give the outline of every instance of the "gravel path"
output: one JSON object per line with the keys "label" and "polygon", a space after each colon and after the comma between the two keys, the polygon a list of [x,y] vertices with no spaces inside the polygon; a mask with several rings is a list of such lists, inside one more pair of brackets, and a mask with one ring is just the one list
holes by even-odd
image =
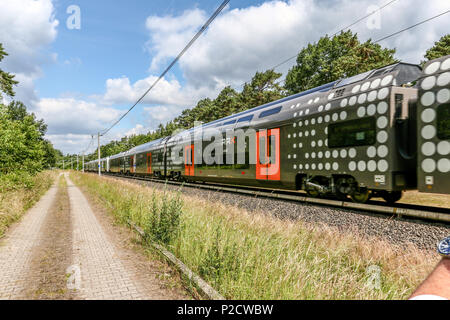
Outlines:
{"label": "gravel path", "polygon": [[[340,230],[358,232],[363,235],[379,237],[394,244],[399,244],[412,243],[421,249],[436,250],[437,243],[444,238],[450,235],[450,226],[447,225],[426,223],[421,221],[393,218],[379,214],[368,214],[356,211],[339,209],[302,203],[289,202],[282,200],[263,198],[257,198],[253,196],[220,192],[195,188],[184,187],[182,192],[184,194],[208,199],[212,201],[220,201],[224,203],[248,210],[250,212],[262,212],[270,214],[282,219],[297,219],[312,223],[323,223],[326,225],[336,227]],[[162,183],[149,182],[127,179],[127,180],[161,189],[165,187],[169,190],[179,190],[180,186],[170,185],[166,186]]]}

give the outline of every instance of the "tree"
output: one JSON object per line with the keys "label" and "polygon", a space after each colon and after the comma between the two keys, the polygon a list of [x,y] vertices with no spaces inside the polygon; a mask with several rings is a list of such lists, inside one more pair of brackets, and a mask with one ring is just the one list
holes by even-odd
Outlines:
{"label": "tree", "polygon": [[395,49],[391,49],[383,48],[369,40],[364,43],[360,43],[357,36],[350,31],[346,31],[331,38],[327,36],[321,38],[317,43],[309,44],[306,48],[302,49],[297,58],[297,63],[288,73],[286,78],[285,87],[291,95],[328,83],[344,78],[349,77],[387,65],[397,62],[394,57]]}
{"label": "tree", "polygon": [[[4,98],[2,93],[4,93],[8,96],[13,97],[15,94],[13,90],[13,86],[17,84],[18,82],[14,80],[15,76],[0,69],[0,98]],[[4,50],[2,45],[0,42],[0,62],[8,55]]]}
{"label": "tree", "polygon": [[439,58],[443,56],[450,55],[450,34],[448,34],[440,38],[440,40],[435,43],[435,45],[426,52],[425,57],[428,61],[431,60]]}

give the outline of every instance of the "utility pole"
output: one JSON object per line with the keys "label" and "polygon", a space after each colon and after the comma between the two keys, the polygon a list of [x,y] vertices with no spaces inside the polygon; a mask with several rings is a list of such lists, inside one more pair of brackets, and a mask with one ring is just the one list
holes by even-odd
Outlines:
{"label": "utility pole", "polygon": [[101,164],[100,160],[101,158],[100,141],[100,133],[98,133],[98,168],[99,176],[101,176]]}
{"label": "utility pole", "polygon": [[84,161],[84,154],[83,152],[82,159],[82,172],[84,173],[85,172]]}

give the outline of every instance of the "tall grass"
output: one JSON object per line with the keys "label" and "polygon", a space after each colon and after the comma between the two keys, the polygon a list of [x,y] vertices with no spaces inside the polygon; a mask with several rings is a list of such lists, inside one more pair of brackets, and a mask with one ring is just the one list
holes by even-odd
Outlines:
{"label": "tall grass", "polygon": [[[283,221],[262,213],[257,214],[220,203],[213,203],[199,197],[186,196],[171,192],[154,190],[131,183],[78,174],[73,178],[93,195],[102,197],[120,220],[125,216],[141,226],[152,239],[162,242],[179,258],[229,299],[406,299],[433,268],[439,258],[433,254],[421,251],[413,246],[395,247],[379,239],[368,239],[350,232],[345,233],[323,225],[313,225],[295,221]],[[161,229],[163,212],[170,212],[165,219],[175,222]],[[372,270],[380,270],[379,277]],[[170,237],[160,235],[170,233]]]}
{"label": "tall grass", "polygon": [[50,188],[54,181],[56,173],[55,172],[45,171],[34,176],[23,172],[16,172],[5,175],[0,175],[0,237],[2,237],[10,225],[15,222],[44,195],[46,191]]}

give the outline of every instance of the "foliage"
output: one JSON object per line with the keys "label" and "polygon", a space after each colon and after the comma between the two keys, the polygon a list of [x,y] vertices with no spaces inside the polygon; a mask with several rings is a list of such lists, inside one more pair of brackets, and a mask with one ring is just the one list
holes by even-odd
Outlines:
{"label": "foliage", "polygon": [[[18,82],[14,80],[15,76],[0,69],[0,101],[1,101],[3,97],[2,93],[4,93],[8,96],[13,97],[15,94],[13,90],[13,86],[17,84]],[[8,55],[4,50],[4,49],[1,43],[0,44],[0,62]]]}
{"label": "foliage", "polygon": [[439,58],[443,56],[450,55],[450,34],[448,34],[440,38],[440,40],[435,43],[435,45],[426,52],[425,57],[428,61],[431,60]]}
{"label": "foliage", "polygon": [[349,77],[387,65],[397,62],[394,58],[395,49],[385,49],[369,40],[364,43],[360,43],[357,36],[350,31],[346,31],[331,38],[327,36],[323,37],[316,43],[310,44],[300,52],[297,58],[297,63],[288,73],[286,78],[285,87],[291,95],[313,88],[344,78]]}

